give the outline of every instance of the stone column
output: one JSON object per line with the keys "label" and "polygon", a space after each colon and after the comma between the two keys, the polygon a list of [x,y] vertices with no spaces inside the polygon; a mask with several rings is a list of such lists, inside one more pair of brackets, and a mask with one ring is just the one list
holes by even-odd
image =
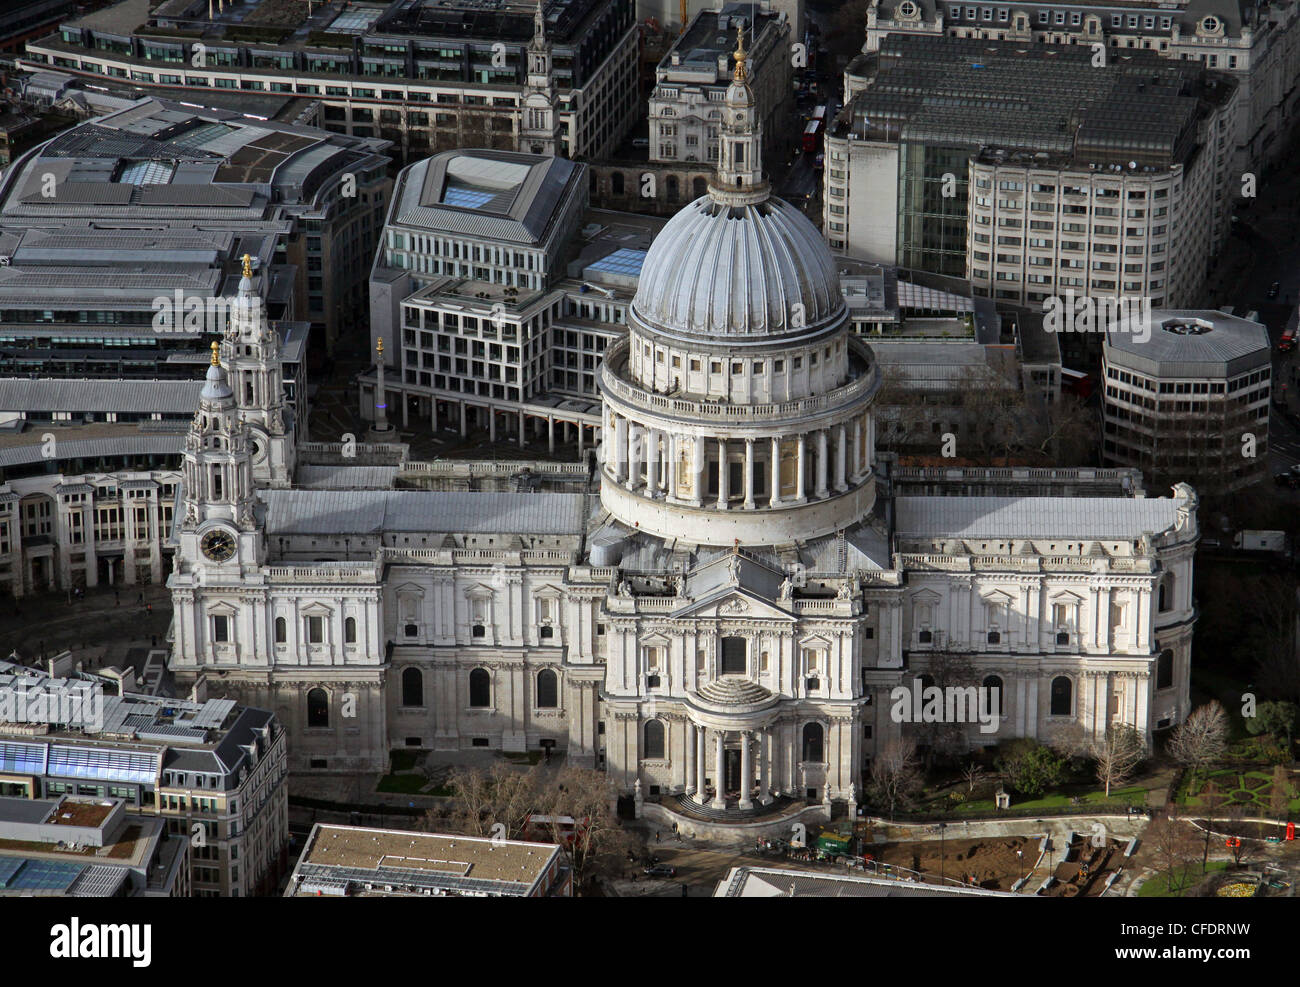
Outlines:
{"label": "stone column", "polygon": [[725,759],[724,736],[723,731],[715,731],[715,784],[716,794],[710,805],[715,809],[726,809],[725,794]]}
{"label": "stone column", "polygon": [[521,448],[526,445],[525,426],[525,415],[522,410],[518,412],[518,443]]}
{"label": "stone column", "polygon": [[841,492],[847,489],[846,476],[846,465],[847,441],[846,428],[841,424],[838,428],[835,482],[835,489]]}
{"label": "stone column", "polygon": [[[554,417],[548,414],[547,419],[547,428],[548,450],[549,454],[553,456],[555,449],[554,424]],[[617,460],[614,462],[614,476],[621,478],[621,466]]]}
{"label": "stone column", "polygon": [[862,470],[861,454],[862,422],[861,418],[855,418],[853,425],[852,457],[851,461],[852,465],[851,476],[855,479],[858,477]]}
{"label": "stone column", "polygon": [[638,438],[639,427],[633,423],[628,423],[627,464],[628,473],[626,479],[626,486],[628,490],[635,490],[640,460]]}
{"label": "stone column", "polygon": [[685,757],[686,765],[685,792],[693,795],[697,790],[697,745],[696,726],[688,720],[685,724],[686,735],[685,739],[686,749]]}
{"label": "stone column", "polygon": [[771,486],[769,502],[770,507],[775,508],[781,504],[780,493],[780,437],[774,436],[771,441]]}
{"label": "stone column", "polygon": [[[628,419],[618,415],[615,419],[614,438],[614,469],[613,474],[617,482],[623,482],[627,473]],[[553,416],[548,421],[548,431],[553,445]]]}
{"label": "stone column", "polygon": [[707,773],[706,760],[706,742],[707,736],[705,727],[692,725],[692,729],[697,732],[695,748],[696,775],[697,781],[696,802],[703,806],[706,802],[706,788],[705,781]]}
{"label": "stone column", "polygon": [[577,441],[579,457],[582,458],[584,451],[584,445],[585,425],[581,422],[576,422],[577,436]]}
{"label": "stone column", "polygon": [[774,800],[769,792],[770,784],[771,767],[769,763],[771,747],[769,732],[765,729],[758,732],[759,752],[759,800],[761,805],[768,805]]}
{"label": "stone column", "polygon": [[696,507],[703,507],[704,484],[706,465],[705,459],[706,453],[706,447],[703,437],[697,435],[694,439],[694,456],[693,467],[695,471],[692,504]]}
{"label": "stone column", "polygon": [[751,735],[747,730],[740,733],[741,745],[741,780],[740,797],[737,808],[744,809],[749,809],[753,807],[753,802],[751,797],[752,785],[752,774]]}
{"label": "stone column", "polygon": [[718,484],[718,494],[717,507],[722,510],[726,510],[728,497],[727,482],[728,473],[726,460],[727,456],[726,439],[718,439],[719,461]]}
{"label": "stone column", "polygon": [[818,445],[817,458],[817,480],[815,496],[822,499],[828,497],[828,436],[826,430],[819,430],[817,434]]}
{"label": "stone column", "polygon": [[646,434],[646,491],[648,496],[652,498],[657,494],[659,483],[659,432],[654,429],[647,429]]}
{"label": "stone column", "polygon": [[669,435],[668,452],[668,463],[666,481],[666,492],[669,497],[676,499],[679,495],[681,446],[681,437],[676,432]]}
{"label": "stone column", "polygon": [[806,463],[806,438],[805,434],[799,434],[798,439],[796,491],[796,501],[801,504],[806,501],[805,481]]}
{"label": "stone column", "polygon": [[754,484],[754,439],[745,439],[744,488],[744,509],[753,509],[755,505],[753,496]]}

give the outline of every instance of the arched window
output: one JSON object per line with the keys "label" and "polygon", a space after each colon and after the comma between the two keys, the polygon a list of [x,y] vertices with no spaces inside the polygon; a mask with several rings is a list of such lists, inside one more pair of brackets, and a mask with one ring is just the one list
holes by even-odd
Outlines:
{"label": "arched window", "polygon": [[744,638],[736,637],[726,637],[721,640],[721,666],[720,674],[725,675],[733,674],[742,675],[747,673],[746,660],[746,643]]}
{"label": "arched window", "polygon": [[287,639],[287,623],[285,617],[276,617],[274,623],[274,633],[275,643],[280,644],[286,643]]}
{"label": "arched window", "polygon": [[536,682],[537,690],[537,699],[536,704],[538,708],[558,708],[558,681],[555,672],[549,669],[543,669],[538,673]]}
{"label": "arched window", "polygon": [[314,688],[307,693],[307,727],[329,727],[329,705],[327,693],[322,688]]}
{"label": "arched window", "polygon": [[[1003,681],[999,676],[991,675],[985,677],[982,684],[987,698],[982,701],[982,707],[986,709],[993,708],[998,716],[1004,715],[1005,707],[1005,691]],[[992,691],[996,689],[996,694]]]}
{"label": "arched window", "polygon": [[693,193],[696,198],[702,197],[707,194],[707,180],[703,177],[696,177],[693,181]]}
{"label": "arched window", "polygon": [[802,740],[803,762],[819,762],[823,760],[823,729],[820,723],[810,722],[803,729]]}
{"label": "arched window", "polygon": [[676,176],[669,175],[666,180],[667,196],[669,202],[676,202],[679,198],[679,182]]}
{"label": "arched window", "polygon": [[1159,583],[1158,590],[1158,612],[1165,612],[1174,608],[1175,577],[1173,573],[1166,573]]}
{"label": "arched window", "polygon": [[419,707],[424,705],[422,672],[417,668],[409,667],[402,672],[402,705],[408,707]]}
{"label": "arched window", "polygon": [[344,640],[346,644],[356,644],[356,621],[354,617],[346,617],[344,624]]}
{"label": "arched window", "polygon": [[1063,716],[1072,714],[1072,681],[1066,676],[1058,676],[1052,682],[1050,694],[1050,714]]}
{"label": "arched window", "polygon": [[611,174],[611,182],[612,194],[616,196],[622,196],[624,193],[624,175],[620,172],[616,171]]}
{"label": "arched window", "polygon": [[488,707],[490,703],[491,686],[489,673],[484,669],[474,669],[470,674],[469,683],[470,707]]}
{"label": "arched window", "polygon": [[1172,687],[1174,683],[1174,652],[1170,649],[1164,649],[1158,656],[1156,689],[1163,689]]}
{"label": "arched window", "polygon": [[651,720],[644,726],[644,759],[661,759],[665,757],[665,735],[664,724],[658,720]]}

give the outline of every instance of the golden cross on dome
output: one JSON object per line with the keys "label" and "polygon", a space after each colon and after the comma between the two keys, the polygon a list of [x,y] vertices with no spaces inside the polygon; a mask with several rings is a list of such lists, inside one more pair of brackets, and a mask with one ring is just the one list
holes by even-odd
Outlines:
{"label": "golden cross on dome", "polygon": [[734,54],[735,62],[734,81],[741,83],[746,82],[746,70],[745,66],[747,54],[744,48],[744,26],[743,21],[737,24],[737,49]]}
{"label": "golden cross on dome", "polygon": [[219,350],[219,344],[215,340],[211,345],[211,365],[218,368],[220,365],[218,352]]}
{"label": "golden cross on dome", "polygon": [[246,253],[242,258],[243,265],[242,268],[242,273],[243,277],[252,279],[252,259],[251,255]]}

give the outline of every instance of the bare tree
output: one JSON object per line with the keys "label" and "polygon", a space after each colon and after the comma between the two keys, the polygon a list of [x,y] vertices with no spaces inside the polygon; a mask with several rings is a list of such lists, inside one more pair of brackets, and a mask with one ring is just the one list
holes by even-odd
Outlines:
{"label": "bare tree", "polygon": [[1112,786],[1121,786],[1131,779],[1144,757],[1144,745],[1141,737],[1131,725],[1122,724],[1110,724],[1103,737],[1093,742],[1090,752],[1096,763],[1096,775],[1098,782],[1104,786],[1105,796],[1109,799]]}
{"label": "bare tree", "polygon": [[598,770],[566,766],[537,787],[539,815],[547,818],[551,841],[564,847],[570,859],[575,888],[586,882],[601,864],[626,854],[633,844],[631,836],[620,826],[614,811],[616,796],[612,782],[606,774]]}
{"label": "bare tree", "polygon": [[491,810],[491,787],[486,773],[477,768],[467,767],[455,767],[448,776],[447,787],[455,794],[446,821],[456,831],[467,835],[483,837],[489,835],[493,821]]}
{"label": "bare tree", "polygon": [[1208,865],[1208,855],[1215,818],[1226,804],[1231,801],[1231,797],[1223,794],[1213,780],[1207,783],[1200,796],[1200,801],[1205,811],[1205,836],[1202,867],[1203,871]]}
{"label": "bare tree", "polygon": [[1284,765],[1276,764],[1273,771],[1270,798],[1270,810],[1272,814],[1278,821],[1279,825],[1283,824],[1286,820],[1290,794],[1289,773]]}
{"label": "bare tree", "polygon": [[962,776],[968,786],[968,797],[973,796],[975,785],[984,771],[983,767],[979,763],[974,761],[970,761],[962,768]]}
{"label": "bare tree", "polygon": [[1168,889],[1179,894],[1186,888],[1189,868],[1200,848],[1196,836],[1178,815],[1176,809],[1171,808],[1156,817],[1146,829],[1145,840],[1153,852],[1162,871],[1167,874]]}
{"label": "bare tree", "polygon": [[[935,759],[950,760],[969,751],[968,723],[951,721],[945,717],[939,721],[918,723],[914,734],[919,744],[925,747],[924,767],[928,772]],[[968,655],[947,651],[938,651],[927,655],[923,664],[918,664],[918,671],[925,673],[933,680],[933,685],[944,692],[951,688],[971,688],[978,684],[977,672]],[[978,703],[978,692],[972,692],[971,697]]]}
{"label": "bare tree", "polygon": [[921,786],[921,779],[915,741],[910,738],[904,737],[888,741],[883,749],[872,761],[871,774],[871,786],[873,798],[881,805],[887,806],[891,820],[898,806],[906,807],[912,804],[913,798]]}
{"label": "bare tree", "polygon": [[1192,772],[1193,782],[1202,768],[1223,755],[1227,745],[1228,722],[1226,713],[1218,701],[1212,701],[1193,710],[1186,721],[1173,730],[1166,751],[1176,761]]}
{"label": "bare tree", "polygon": [[1260,844],[1257,840],[1241,836],[1247,826],[1246,819],[1247,811],[1244,806],[1234,805],[1227,809],[1226,814],[1227,829],[1230,835],[1226,842],[1227,848],[1233,859],[1234,866],[1240,867],[1254,859],[1260,848]]}

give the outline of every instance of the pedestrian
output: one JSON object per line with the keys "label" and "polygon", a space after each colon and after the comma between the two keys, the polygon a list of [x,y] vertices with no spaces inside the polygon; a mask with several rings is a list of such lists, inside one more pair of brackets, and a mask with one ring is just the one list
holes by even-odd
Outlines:
{"label": "pedestrian", "polygon": [[151,603],[147,605],[147,613],[150,614],[152,613],[152,605]]}
{"label": "pedestrian", "polygon": [[115,589],[114,592],[115,602],[115,606],[120,604],[120,592]]}
{"label": "pedestrian", "polygon": [[143,599],[143,595],[141,591],[138,595],[138,604],[142,604],[144,603]]}
{"label": "pedestrian", "polygon": [[660,843],[660,832],[656,831],[655,837],[656,843]]}

